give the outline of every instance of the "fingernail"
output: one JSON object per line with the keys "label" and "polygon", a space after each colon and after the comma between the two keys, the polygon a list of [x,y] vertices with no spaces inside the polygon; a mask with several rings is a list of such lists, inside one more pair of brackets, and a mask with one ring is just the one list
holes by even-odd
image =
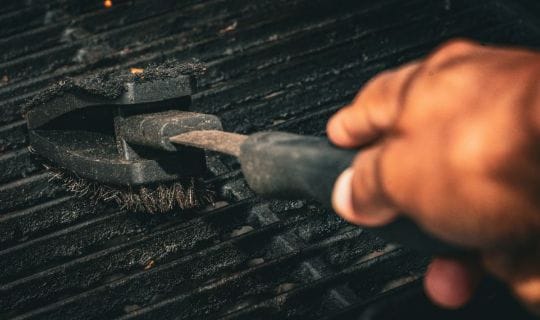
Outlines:
{"label": "fingernail", "polygon": [[380,226],[386,224],[394,219],[397,215],[395,210],[388,208],[380,208],[373,211],[377,213],[363,213],[356,209],[355,210],[352,188],[352,184],[354,171],[351,167],[342,172],[335,182],[332,197],[332,206],[336,213],[345,220],[354,224],[366,226]]}
{"label": "fingernail", "polygon": [[332,196],[332,205],[336,213],[346,220],[355,223],[350,219],[353,219],[354,214],[354,210],[352,200],[352,188],[351,190],[352,182],[353,172],[352,168],[348,168],[342,172],[335,182],[333,191]]}

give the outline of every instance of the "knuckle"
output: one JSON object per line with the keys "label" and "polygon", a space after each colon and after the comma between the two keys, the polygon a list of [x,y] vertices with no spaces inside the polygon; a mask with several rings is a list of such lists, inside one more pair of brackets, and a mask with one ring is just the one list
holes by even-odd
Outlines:
{"label": "knuckle", "polygon": [[485,176],[503,173],[517,156],[522,153],[523,147],[522,139],[511,135],[501,136],[493,133],[487,129],[476,127],[469,130],[465,129],[458,133],[450,157],[452,161],[453,167],[462,172],[466,172]]}
{"label": "knuckle", "polygon": [[533,258],[520,256],[519,249],[510,253],[506,252],[500,252],[488,254],[483,256],[483,264],[487,269],[491,273],[508,284],[515,296],[525,304],[529,310],[540,316],[540,275],[538,271],[538,262]]}
{"label": "knuckle", "polygon": [[375,77],[366,84],[365,88],[359,96],[356,102],[359,106],[363,108],[366,121],[377,130],[381,130],[388,127],[393,121],[392,115],[396,112],[396,106],[398,98],[396,83],[393,77],[396,74],[392,71],[385,71]]}
{"label": "knuckle", "polygon": [[448,41],[444,43],[440,50],[442,51],[446,51],[450,53],[458,54],[467,53],[471,51],[478,46],[478,44],[472,41],[467,39],[457,38],[458,39],[453,39]]}
{"label": "knuckle", "polygon": [[380,73],[371,78],[363,87],[361,91],[356,96],[353,104],[366,105],[378,103],[377,99],[386,89],[385,83],[391,72],[387,70]]}
{"label": "knuckle", "polygon": [[449,60],[453,59],[456,57],[468,54],[474,51],[478,46],[478,44],[472,41],[464,39],[454,39],[448,41],[444,43],[436,49],[433,52],[427,59],[428,64],[433,65],[437,65],[442,64]]}
{"label": "knuckle", "polygon": [[520,283],[514,287],[514,290],[519,299],[523,301],[527,306],[530,310],[537,314],[540,314],[540,279],[536,278],[530,278]]}
{"label": "knuckle", "polygon": [[342,124],[342,120],[346,115],[343,114],[348,112],[348,106],[344,106],[343,108],[339,110],[334,114],[329,119],[326,124],[326,131],[329,133],[333,133],[340,128]]}
{"label": "knuckle", "polygon": [[494,166],[494,159],[489,159],[484,155],[486,154],[485,147],[481,144],[477,143],[478,139],[472,135],[463,139],[461,139],[453,146],[451,154],[449,158],[451,161],[451,166],[457,172],[463,174],[472,174],[476,175],[483,172],[488,171],[486,162],[491,161],[490,167]]}

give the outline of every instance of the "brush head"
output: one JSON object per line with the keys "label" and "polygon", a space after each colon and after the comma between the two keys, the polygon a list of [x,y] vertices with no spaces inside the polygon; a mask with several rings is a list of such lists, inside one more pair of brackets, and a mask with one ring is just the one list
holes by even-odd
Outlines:
{"label": "brush head", "polygon": [[203,150],[186,147],[177,147],[169,143],[168,137],[192,130],[221,129],[221,122],[214,116],[188,112],[195,83],[193,76],[204,68],[199,64],[168,63],[163,65],[150,67],[133,75],[126,70],[95,74],[78,80],[70,79],[61,82],[36,97],[26,116],[29,130],[30,146],[34,152],[44,157],[64,173],[53,175],[65,185],[67,189],[81,196],[118,203],[121,208],[135,211],[164,212],[176,208],[185,209],[209,202],[210,196],[197,178],[206,173],[206,158]]}
{"label": "brush head", "polygon": [[163,213],[169,212],[176,209],[185,210],[191,209],[213,204],[215,197],[215,193],[208,189],[201,179],[192,177],[163,183],[139,186],[122,186],[105,184],[79,177],[74,174],[64,170],[45,165],[45,166],[51,174],[51,181],[56,181],[62,184],[65,189],[78,197],[98,201],[109,203],[113,203],[122,210],[126,210],[132,212],[144,212],[152,214]]}

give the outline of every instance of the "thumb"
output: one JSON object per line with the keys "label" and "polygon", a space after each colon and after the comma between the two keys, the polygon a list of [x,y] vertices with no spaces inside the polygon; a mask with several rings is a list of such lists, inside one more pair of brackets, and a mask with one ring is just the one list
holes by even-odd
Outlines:
{"label": "thumb", "polygon": [[387,223],[394,219],[397,215],[397,211],[386,199],[377,172],[377,163],[382,147],[375,147],[362,151],[357,157],[354,164],[354,168],[347,168],[338,178],[334,186],[332,197],[332,204],[336,213],[344,219],[354,224],[369,226],[379,226]]}

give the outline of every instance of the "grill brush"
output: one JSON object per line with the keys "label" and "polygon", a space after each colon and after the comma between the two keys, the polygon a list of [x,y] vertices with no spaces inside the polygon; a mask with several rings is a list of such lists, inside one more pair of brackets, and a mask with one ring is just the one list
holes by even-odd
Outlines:
{"label": "grill brush", "polygon": [[[126,208],[139,211],[158,212],[168,211],[174,207],[188,208],[210,200],[210,194],[198,185],[196,177],[203,175],[206,169],[204,148],[238,157],[244,175],[250,187],[258,194],[269,197],[285,199],[311,198],[329,207],[333,185],[340,173],[350,165],[357,151],[340,149],[330,144],[326,138],[305,136],[281,132],[261,132],[247,136],[223,131],[220,120],[214,115],[187,112],[194,84],[192,76],[168,71],[156,78],[127,78],[115,94],[98,94],[82,86],[68,86],[69,90],[57,90],[46,99],[38,100],[40,106],[29,111],[27,117],[31,147],[59,167],[72,173],[69,177],[61,176],[70,189],[81,195],[115,201]],[[425,252],[441,254],[461,254],[462,250],[441,242],[424,233],[408,218],[400,218],[386,226],[368,229],[388,240],[404,244]],[[119,77],[108,77],[109,81],[118,82]]]}
{"label": "grill brush", "polygon": [[205,151],[189,148],[177,148],[166,139],[157,139],[195,129],[221,129],[221,122],[214,116],[187,112],[191,104],[191,98],[195,85],[193,75],[202,72],[204,67],[197,62],[183,63],[173,61],[146,68],[143,73],[133,74],[128,70],[94,74],[80,79],[72,78],[62,81],[41,93],[30,102],[26,115],[31,150],[47,159],[50,163],[45,165],[52,173],[52,178],[60,181],[69,190],[78,195],[93,199],[116,202],[123,209],[156,213],[169,211],[175,208],[188,209],[212,202],[212,193],[202,185],[200,178],[206,171]]}

